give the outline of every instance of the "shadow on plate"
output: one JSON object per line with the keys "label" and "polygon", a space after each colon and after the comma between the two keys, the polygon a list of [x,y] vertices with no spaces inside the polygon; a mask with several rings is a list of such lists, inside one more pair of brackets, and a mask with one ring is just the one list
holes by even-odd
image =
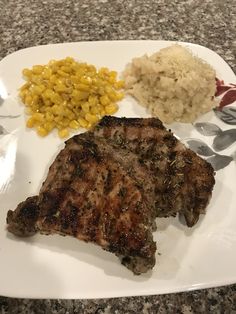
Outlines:
{"label": "shadow on plate", "polygon": [[59,253],[69,255],[73,258],[77,259],[80,263],[85,264],[91,265],[103,271],[106,275],[110,276],[123,278],[128,279],[139,282],[145,281],[149,279],[152,275],[152,271],[149,272],[140,276],[136,276],[129,270],[121,264],[119,258],[113,254],[102,249],[98,246],[94,244],[90,243],[86,243],[69,236],[64,237],[59,235],[51,235],[47,236],[43,235],[38,235],[34,237],[33,244],[45,249],[55,251]]}

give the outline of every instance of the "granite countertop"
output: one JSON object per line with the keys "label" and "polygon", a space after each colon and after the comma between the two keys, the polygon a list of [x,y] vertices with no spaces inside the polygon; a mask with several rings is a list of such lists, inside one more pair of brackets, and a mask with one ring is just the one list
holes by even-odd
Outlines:
{"label": "granite countertop", "polygon": [[[185,41],[200,44],[212,49],[225,59],[236,73],[236,2],[231,0],[171,0],[145,0],[135,0],[129,1],[117,0],[80,0],[65,1],[61,0],[0,0],[0,59],[17,50],[27,47],[44,44],[80,41],[148,39],[159,40],[174,40]],[[0,313],[93,313],[222,313],[236,313],[236,285],[175,294],[155,296],[120,298],[93,300],[41,300],[15,299],[0,297]]]}

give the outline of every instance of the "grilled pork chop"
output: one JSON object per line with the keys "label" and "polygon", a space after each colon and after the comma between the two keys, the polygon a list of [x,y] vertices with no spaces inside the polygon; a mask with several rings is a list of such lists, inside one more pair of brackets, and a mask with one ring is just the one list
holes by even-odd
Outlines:
{"label": "grilled pork chop", "polygon": [[141,185],[150,191],[151,204],[148,205],[155,207],[156,217],[167,217],[179,213],[184,215],[187,224],[190,228],[198,221],[200,214],[204,213],[211,196],[213,187],[215,182],[214,177],[214,171],[211,165],[187,148],[169,131],[165,128],[160,120],[156,118],[143,119],[135,118],[119,118],[107,116],[103,118],[94,131],[94,135],[105,138],[111,145],[124,149],[136,154],[141,164],[146,167],[147,174],[141,182],[138,180]]}
{"label": "grilled pork chop", "polygon": [[18,206],[15,211],[9,211],[7,216],[8,230],[19,236],[31,235],[37,231],[48,234],[56,233],[73,236],[81,240],[98,244],[104,249],[114,253],[121,258],[123,264],[137,274],[145,272],[154,266],[156,246],[153,240],[152,233],[153,216],[145,201],[143,192],[122,166],[108,152],[102,151],[96,143],[88,136],[75,136],[66,142],[65,148],[60,152],[51,166],[47,177],[40,191],[39,196],[29,198]]}
{"label": "grilled pork chop", "polygon": [[31,197],[19,204],[15,211],[9,211],[7,216],[8,230],[19,236],[27,236],[39,232],[49,234],[56,233],[73,236],[84,241],[96,243],[106,250],[114,253],[121,258],[123,264],[137,274],[145,272],[154,267],[156,246],[153,240],[152,233],[155,223],[155,217],[165,217],[179,213],[184,214],[188,226],[194,225],[207,205],[210,198],[214,182],[213,169],[209,164],[179,142],[170,132],[165,129],[160,120],[155,118],[147,119],[104,117],[93,131],[74,136],[66,142],[65,148],[60,152],[51,166],[47,177],[38,196]]}

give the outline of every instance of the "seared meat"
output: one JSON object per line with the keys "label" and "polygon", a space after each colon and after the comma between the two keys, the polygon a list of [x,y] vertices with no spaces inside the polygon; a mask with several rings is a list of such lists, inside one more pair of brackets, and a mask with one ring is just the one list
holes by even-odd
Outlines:
{"label": "seared meat", "polygon": [[[20,204],[14,212],[9,211],[7,216],[8,230],[18,235],[27,235],[37,231],[48,234],[56,233],[73,236],[81,240],[98,244],[104,249],[114,253],[122,259],[122,263],[137,275],[154,267],[156,246],[151,233],[152,223],[152,213],[146,204],[142,191],[126,171],[108,152],[102,151],[93,140],[85,136],[77,136],[67,141],[66,146],[59,154],[49,170],[48,176],[41,189],[38,197],[30,198]],[[32,219],[28,219],[28,213],[32,210]]]}
{"label": "seared meat", "polygon": [[151,194],[152,204],[155,208],[157,217],[165,217],[179,213],[184,215],[186,222],[189,227],[193,226],[198,220],[200,214],[204,213],[210,198],[215,181],[214,178],[214,171],[211,165],[187,148],[169,131],[165,128],[160,120],[156,118],[145,119],[133,118],[118,118],[109,116],[103,118],[94,131],[94,135],[105,138],[111,145],[127,150],[137,155],[140,163],[146,167],[148,175],[143,180],[142,185],[155,192]]}
{"label": "seared meat", "polygon": [[36,220],[37,222],[39,212],[38,211],[38,206],[37,204],[38,200],[38,196],[34,196],[32,197],[28,197],[25,201],[20,203],[17,207],[15,211],[13,211],[9,210],[7,216],[8,231],[9,231],[18,236],[24,237],[29,236],[31,236],[37,232],[36,225]]}
{"label": "seared meat", "polygon": [[123,264],[137,274],[145,272],[154,267],[156,246],[152,236],[156,217],[165,217],[179,213],[184,215],[188,226],[193,226],[205,210],[210,198],[214,184],[214,171],[210,165],[178,141],[171,132],[165,129],[160,120],[153,118],[147,119],[104,117],[94,130],[73,137],[67,141],[64,149],[60,152],[51,166],[47,177],[41,188],[38,196],[31,197],[19,204],[15,211],[9,211],[7,217],[8,230],[19,236],[27,236],[39,232],[49,234],[57,233],[72,236],[84,241],[97,244],[106,250],[114,253],[121,259]]}
{"label": "seared meat", "polygon": [[[154,203],[155,199],[155,178],[151,176],[151,173],[149,173],[147,168],[144,164],[140,163],[139,157],[127,149],[123,149],[112,142],[108,140],[101,137],[96,136],[91,132],[87,132],[74,137],[73,140],[75,141],[83,139],[85,140],[88,139],[98,146],[100,151],[105,154],[109,155],[125,169],[130,177],[134,179],[136,185],[142,192],[144,200],[147,202],[148,206],[152,212],[152,217],[153,229],[155,229],[155,219],[156,215]],[[149,177],[149,180],[146,178]]]}

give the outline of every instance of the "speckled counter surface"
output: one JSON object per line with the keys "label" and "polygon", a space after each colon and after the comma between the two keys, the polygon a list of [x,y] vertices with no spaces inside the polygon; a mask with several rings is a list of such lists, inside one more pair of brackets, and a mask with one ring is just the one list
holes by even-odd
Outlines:
{"label": "speckled counter surface", "polygon": [[[177,40],[201,44],[215,51],[224,58],[236,73],[236,2],[227,0],[189,0],[183,1],[155,0],[138,0],[134,1],[113,0],[109,1],[103,0],[99,1],[85,0],[81,1],[47,0],[43,1],[25,0],[0,0],[0,59],[12,52],[27,47],[51,43],[82,41],[130,39]],[[236,313],[236,285],[229,286],[184,293],[156,296],[93,300],[25,300],[0,297],[0,313],[7,313],[103,313],[230,313]]]}

